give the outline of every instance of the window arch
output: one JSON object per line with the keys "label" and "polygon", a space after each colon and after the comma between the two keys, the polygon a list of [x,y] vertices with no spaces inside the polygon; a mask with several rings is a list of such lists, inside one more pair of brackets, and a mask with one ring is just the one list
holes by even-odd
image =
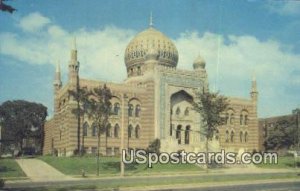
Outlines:
{"label": "window arch", "polygon": [[97,125],[94,123],[93,122],[92,129],[92,136],[96,136],[97,134]]}
{"label": "window arch", "polygon": [[128,128],[128,138],[132,138],[132,132],[133,128],[132,125],[129,125]]}
{"label": "window arch", "polygon": [[138,124],[135,129],[135,138],[138,138],[136,139],[140,138],[140,127]]}
{"label": "window arch", "polygon": [[141,116],[140,115],[141,108],[139,104],[137,106],[136,104],[135,111],[135,116],[137,117]]}
{"label": "window arch", "polygon": [[83,125],[83,136],[87,136],[88,132],[87,134],[88,131],[88,128],[89,126],[87,122],[86,121]]}
{"label": "window arch", "polygon": [[134,105],[130,104],[128,106],[128,116],[131,117],[132,117],[133,113],[133,106]]}
{"label": "window arch", "polygon": [[106,127],[106,135],[107,137],[111,137],[112,136],[111,131],[111,124],[109,123]]}
{"label": "window arch", "polygon": [[117,138],[119,137],[119,130],[120,128],[118,124],[117,123],[114,127],[114,137]]}
{"label": "window arch", "polygon": [[234,142],[234,133],[235,132],[231,131],[230,136],[230,141],[233,142]]}
{"label": "window arch", "polygon": [[116,103],[115,102],[114,107],[113,111],[114,115],[119,115],[120,108],[120,104],[119,103]]}

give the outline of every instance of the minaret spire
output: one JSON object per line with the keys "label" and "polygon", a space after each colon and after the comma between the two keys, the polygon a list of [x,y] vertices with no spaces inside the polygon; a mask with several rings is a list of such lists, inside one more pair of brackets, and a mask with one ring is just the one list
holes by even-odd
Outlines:
{"label": "minaret spire", "polygon": [[77,52],[76,37],[74,37],[72,41],[72,47],[70,53],[69,70],[69,82],[74,85],[76,85],[77,77],[78,79],[79,67],[79,63],[77,59]]}
{"label": "minaret spire", "polygon": [[255,72],[253,72],[252,81],[251,90],[250,94],[253,102],[257,102],[258,96],[257,85]]}
{"label": "minaret spire", "polygon": [[54,86],[55,90],[59,90],[62,86],[61,75],[60,64],[59,60],[56,65],[55,76],[54,82]]}
{"label": "minaret spire", "polygon": [[149,26],[152,27],[153,27],[153,21],[152,10],[150,13]]}

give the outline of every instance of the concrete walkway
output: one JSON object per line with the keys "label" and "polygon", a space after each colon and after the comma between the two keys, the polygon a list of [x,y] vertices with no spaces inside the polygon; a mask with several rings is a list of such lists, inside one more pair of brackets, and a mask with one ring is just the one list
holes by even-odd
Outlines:
{"label": "concrete walkway", "polygon": [[29,178],[33,181],[48,181],[67,180],[71,180],[74,179],[70,177],[65,175],[56,169],[44,162],[38,159],[16,159],[16,161],[27,176]]}

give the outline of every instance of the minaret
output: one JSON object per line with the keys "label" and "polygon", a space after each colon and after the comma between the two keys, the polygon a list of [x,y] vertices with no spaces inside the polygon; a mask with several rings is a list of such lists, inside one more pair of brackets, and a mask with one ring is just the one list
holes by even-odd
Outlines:
{"label": "minaret", "polygon": [[257,86],[255,74],[254,73],[252,80],[251,92],[250,93],[252,102],[254,102],[256,104],[258,100],[258,95]]}
{"label": "minaret", "polygon": [[74,38],[73,41],[73,46],[71,50],[69,65],[68,68],[69,66],[69,82],[74,88],[77,85],[79,69],[79,63],[77,59],[77,51],[76,42],[76,38]]}
{"label": "minaret", "polygon": [[60,63],[58,62],[56,66],[55,76],[54,83],[53,82],[55,92],[57,92],[62,86],[61,76]]}
{"label": "minaret", "polygon": [[62,86],[61,76],[60,63],[58,62],[56,66],[55,76],[53,85],[54,87],[54,114],[59,111],[59,102],[58,93]]}

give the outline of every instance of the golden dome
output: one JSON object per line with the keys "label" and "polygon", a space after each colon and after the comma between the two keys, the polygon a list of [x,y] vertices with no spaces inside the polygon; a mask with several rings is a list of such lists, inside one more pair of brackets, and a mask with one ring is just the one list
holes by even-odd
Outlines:
{"label": "golden dome", "polygon": [[178,57],[178,53],[177,49],[171,40],[159,31],[150,26],[149,28],[141,32],[134,37],[130,42],[127,47],[125,51],[125,62],[128,72],[129,69],[138,65],[140,66],[144,63],[147,54],[150,49],[154,49],[153,51],[158,53],[158,60],[159,64],[168,66],[173,67],[177,67]]}

